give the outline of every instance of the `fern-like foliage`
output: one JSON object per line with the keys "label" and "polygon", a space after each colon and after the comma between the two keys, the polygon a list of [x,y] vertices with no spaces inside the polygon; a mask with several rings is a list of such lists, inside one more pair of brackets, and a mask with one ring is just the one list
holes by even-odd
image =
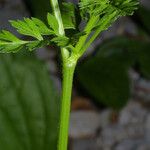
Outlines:
{"label": "fern-like foliage", "polygon": [[45,46],[50,44],[51,43],[55,43],[59,46],[63,46],[67,44],[68,42],[68,41],[67,37],[63,36],[60,36],[58,32],[58,24],[56,18],[52,15],[48,13],[47,17],[48,21],[48,25],[47,25],[43,22],[40,20],[36,18],[25,18],[22,20],[17,20],[15,21],[11,20],[10,22],[11,24],[18,32],[19,33],[26,36],[29,36],[33,39],[29,41],[22,40],[18,38],[10,32],[5,30],[2,30],[0,33],[0,52],[3,53],[18,52],[20,49],[25,48],[31,51],[37,48]]}
{"label": "fern-like foliage", "polygon": [[[81,54],[85,51],[99,34],[103,31],[107,29],[111,26],[113,22],[121,16],[132,15],[137,8],[138,4],[139,4],[138,0],[81,0],[79,3],[79,7],[82,18],[87,21],[87,25],[85,26],[84,31],[86,34],[86,35],[80,38],[79,41],[79,42],[76,47],[76,52],[81,51]],[[91,37],[90,34],[93,33],[93,34]],[[92,32],[93,30],[94,32],[94,33]]]}
{"label": "fern-like foliage", "polygon": [[139,5],[139,1],[137,0],[81,0],[80,4],[78,5],[80,5],[80,9],[84,11],[84,13],[89,13],[91,15],[100,15],[110,11],[117,11],[121,13],[120,15],[132,15],[135,9],[136,11],[137,7],[138,3]]}
{"label": "fern-like foliage", "polygon": [[96,16],[99,17],[97,23],[102,24],[104,20],[108,20],[108,24],[109,24],[114,21],[119,17],[121,16],[132,15],[135,10],[136,10],[139,3],[139,1],[137,0],[81,0],[80,4],[79,2],[79,8],[80,6],[81,13],[83,17],[86,17],[86,19],[89,19]]}
{"label": "fern-like foliage", "polygon": [[[61,11],[63,26],[65,30],[71,30],[71,36],[66,33],[66,35],[59,35],[59,28],[60,24],[56,18],[53,14],[48,13],[47,18],[48,25],[36,18],[25,18],[22,20],[10,21],[11,25],[22,35],[31,37],[32,40],[28,41],[21,40],[14,35],[8,31],[4,30],[0,32],[0,52],[16,52],[21,49],[25,48],[31,51],[37,48],[48,45],[53,43],[60,47],[64,47],[68,48],[69,46],[69,53],[73,51],[81,51],[85,51],[88,47],[98,35],[102,31],[107,29],[115,20],[121,16],[132,15],[137,8],[138,0],[80,0],[79,4],[79,10],[74,4],[70,3],[63,3],[59,6],[62,6]],[[76,22],[76,18],[75,11],[78,10],[81,15],[81,20],[86,19],[87,23],[84,29],[79,31]],[[90,36],[93,30],[96,33],[92,36]],[[71,47],[72,51],[70,51]]]}

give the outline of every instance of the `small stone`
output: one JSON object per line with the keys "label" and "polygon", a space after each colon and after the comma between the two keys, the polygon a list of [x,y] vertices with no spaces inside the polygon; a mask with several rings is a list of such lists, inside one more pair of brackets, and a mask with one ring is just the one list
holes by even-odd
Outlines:
{"label": "small stone", "polygon": [[150,131],[150,113],[149,113],[146,119],[146,124],[145,125],[147,130]]}
{"label": "small stone", "polygon": [[150,140],[150,112],[146,118],[145,125],[145,132],[147,133],[145,133],[148,139]]}
{"label": "small stone", "polygon": [[148,0],[140,0],[142,5],[148,9],[150,9],[150,1]]}
{"label": "small stone", "polygon": [[71,150],[99,150],[96,146],[95,142],[95,138],[89,138],[87,139],[77,139],[73,140],[71,147]]}
{"label": "small stone", "polygon": [[140,138],[144,138],[145,134],[144,123],[140,123],[142,124],[131,124],[127,126],[123,127],[125,128],[126,136],[125,138],[129,139],[127,138],[134,138],[132,139],[136,138],[134,139]]}
{"label": "small stone", "polygon": [[50,77],[53,81],[53,83],[54,83],[57,90],[60,95],[61,93],[61,89],[62,89],[61,85],[61,81],[60,78],[59,78],[55,75],[50,75]]}
{"label": "small stone", "polygon": [[134,93],[133,91],[134,96],[138,98],[138,99],[142,99],[141,103],[142,102],[143,103],[150,104],[150,81],[148,80],[146,80],[142,78],[141,78],[136,82],[135,83],[134,87],[135,85]]}
{"label": "small stone", "polygon": [[143,144],[138,146],[137,150],[150,150],[150,143],[143,143]]}
{"label": "small stone", "polygon": [[130,101],[126,107],[120,112],[119,121],[120,124],[123,125],[127,125],[132,123],[135,124],[140,124],[144,122],[144,119],[147,113],[147,111],[143,108],[142,107],[138,102]]}
{"label": "small stone", "polygon": [[73,111],[71,114],[69,135],[71,136],[69,137],[76,138],[82,138],[91,137],[95,136],[95,134],[99,127],[99,117],[98,113],[97,113],[93,111]]}
{"label": "small stone", "polygon": [[125,140],[117,145],[115,149],[116,150],[136,150],[137,145],[137,141],[136,143],[135,141],[130,139],[131,140]]}
{"label": "small stone", "polygon": [[102,149],[105,147],[107,147],[107,149],[113,147],[114,144],[115,146],[115,143],[120,141],[124,139],[126,137],[126,133],[123,127],[115,125],[111,125],[107,127],[102,130],[99,138],[97,138],[97,143],[99,148]]}
{"label": "small stone", "polygon": [[130,79],[134,82],[138,81],[140,78],[139,72],[138,74],[135,70],[131,69],[129,71],[129,75]]}
{"label": "small stone", "polygon": [[99,117],[100,121],[100,127],[102,128],[106,128],[111,122],[111,118],[112,110],[108,109],[103,111],[100,113],[100,119]]}
{"label": "small stone", "polygon": [[[9,29],[9,30],[14,32],[14,28],[10,26],[10,22],[9,24],[8,20],[16,19],[20,19],[24,17],[27,17],[29,15],[26,9],[25,10],[25,6],[23,2],[21,1],[23,0],[6,0],[5,3],[4,2],[0,9],[0,21],[2,24],[0,26],[0,30],[5,29],[3,28]],[[17,35],[19,35],[18,33]]]}
{"label": "small stone", "polygon": [[102,148],[106,147],[111,149],[115,144],[116,146],[116,143],[119,143],[125,140],[130,139],[137,139],[144,138],[145,135],[144,130],[145,132],[144,127],[144,125],[142,124],[134,124],[126,126],[118,125],[120,124],[114,124],[116,125],[112,125],[108,126],[102,130],[100,135],[97,139],[98,147],[102,149]]}
{"label": "small stone", "polygon": [[56,74],[58,70],[57,71],[57,66],[55,61],[51,59],[48,61],[47,62],[47,67],[50,72],[50,73],[55,74]]}
{"label": "small stone", "polygon": [[40,48],[36,50],[36,54],[38,58],[43,60],[47,60],[55,58],[56,54],[56,51],[54,51],[54,48],[48,48],[50,49],[46,48]]}

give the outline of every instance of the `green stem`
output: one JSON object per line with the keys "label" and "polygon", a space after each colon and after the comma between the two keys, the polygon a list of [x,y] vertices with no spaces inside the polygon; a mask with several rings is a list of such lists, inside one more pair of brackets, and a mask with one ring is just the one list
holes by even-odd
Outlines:
{"label": "green stem", "polygon": [[[62,19],[60,10],[58,2],[58,0],[50,0],[50,1],[52,5],[54,14],[58,22],[59,28],[59,34],[63,36],[64,34],[65,36],[65,32]],[[69,53],[67,49],[65,48],[61,48],[61,50],[62,58],[65,59],[69,56]]]}
{"label": "green stem", "polygon": [[97,16],[93,16],[89,21],[84,30],[84,33],[85,31],[86,35],[80,37],[80,38],[75,48],[76,53],[78,53],[79,50],[80,52],[80,48],[81,50],[84,45],[87,39],[91,32],[93,25],[97,22],[98,18]]}
{"label": "green stem", "polygon": [[58,22],[59,26],[59,34],[61,35],[65,35],[63,24],[63,22],[61,16],[60,10],[59,7],[58,0],[50,0],[52,5],[54,14]]}
{"label": "green stem", "polygon": [[[77,56],[69,57],[69,51],[65,48],[61,48],[61,52],[63,61],[63,78],[62,95],[61,107],[60,120],[59,134],[58,145],[58,150],[67,150],[68,140],[68,131],[69,127],[70,109],[71,98],[72,88],[73,76],[77,60],[78,59]],[[65,36],[65,32],[61,15],[58,2],[57,0],[51,0],[52,8],[53,6],[54,13],[59,25],[59,34],[63,36],[64,34]]]}
{"label": "green stem", "polygon": [[62,97],[61,111],[60,124],[59,139],[58,144],[58,150],[67,150],[68,140],[68,134],[69,124],[70,112],[70,108],[71,98],[72,88],[73,76],[76,64],[76,61],[72,63],[65,62],[67,63],[64,63],[63,68],[63,80]]}
{"label": "green stem", "polygon": [[104,19],[102,20],[104,20],[102,24],[100,26],[95,32],[89,40],[80,51],[80,53],[79,51],[81,57],[84,53],[93,42],[97,37],[104,29],[107,25],[109,21],[113,19],[116,15],[117,12],[116,11],[114,12],[109,15],[106,15],[108,16]]}

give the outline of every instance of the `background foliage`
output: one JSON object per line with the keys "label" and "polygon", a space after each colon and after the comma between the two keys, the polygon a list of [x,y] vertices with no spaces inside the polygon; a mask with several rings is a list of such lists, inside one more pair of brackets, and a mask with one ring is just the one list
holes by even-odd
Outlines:
{"label": "background foliage", "polygon": [[0,148],[6,150],[17,150],[15,149],[24,150],[34,150],[32,149],[41,150],[48,150],[49,148],[56,149],[57,132],[59,115],[59,100],[58,95],[52,81],[49,76],[45,65],[41,62],[37,60],[34,56],[25,54],[21,55],[2,55],[1,53],[0,58],[0,135]]}

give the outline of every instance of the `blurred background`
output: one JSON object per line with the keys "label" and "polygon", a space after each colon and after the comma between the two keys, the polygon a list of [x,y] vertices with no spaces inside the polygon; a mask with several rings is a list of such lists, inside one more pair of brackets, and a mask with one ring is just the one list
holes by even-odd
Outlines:
{"label": "blurred background", "polygon": [[[115,22],[109,30],[102,33],[100,37],[93,43],[79,63],[75,73],[73,90],[69,136],[69,150],[150,150],[150,0],[141,0],[140,7],[132,17],[124,17]],[[35,52],[27,52],[24,50],[16,54],[0,54],[0,150],[56,150],[59,114],[61,87],[61,70],[60,51],[56,47],[50,46],[38,50]],[[9,24],[7,20],[18,19],[32,16],[37,17],[45,21],[47,12],[52,11],[49,5],[49,0],[0,0],[0,30],[5,29],[9,30],[19,36]]]}

